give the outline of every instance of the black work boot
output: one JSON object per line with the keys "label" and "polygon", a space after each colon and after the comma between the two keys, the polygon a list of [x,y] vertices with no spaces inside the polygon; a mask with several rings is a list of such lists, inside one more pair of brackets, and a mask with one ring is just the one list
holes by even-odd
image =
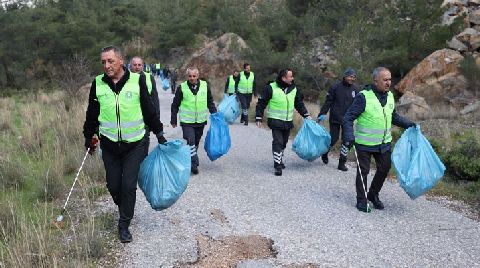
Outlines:
{"label": "black work boot", "polygon": [[340,155],[338,167],[339,170],[344,171],[348,171],[348,169],[345,164],[347,160],[345,156]]}
{"label": "black work boot", "polygon": [[371,212],[371,210],[368,206],[368,201],[363,199],[357,199],[357,201],[356,208],[360,211],[367,213]]}
{"label": "black work boot", "polygon": [[274,175],[277,176],[282,176],[282,168],[280,167],[275,167],[275,170]]}
{"label": "black work boot", "polygon": [[121,243],[128,243],[132,241],[132,236],[128,228],[123,227],[119,227],[119,236]]}
{"label": "black work boot", "polygon": [[240,121],[240,123],[244,123],[245,119],[244,120],[244,116],[245,115],[241,114]]}
{"label": "black work boot", "polygon": [[370,192],[367,195],[367,199],[372,202],[373,205],[375,209],[383,210],[384,209],[384,205],[383,204],[380,200],[378,194],[379,193],[375,194]]}
{"label": "black work boot", "polygon": [[199,173],[198,166],[191,166],[191,173],[196,175],[197,174]]}
{"label": "black work boot", "polygon": [[322,157],[321,157],[324,164],[328,164],[329,161],[328,156],[328,152],[324,154],[323,153]]}
{"label": "black work boot", "polygon": [[248,126],[248,115],[246,115],[244,121],[244,125],[247,126]]}

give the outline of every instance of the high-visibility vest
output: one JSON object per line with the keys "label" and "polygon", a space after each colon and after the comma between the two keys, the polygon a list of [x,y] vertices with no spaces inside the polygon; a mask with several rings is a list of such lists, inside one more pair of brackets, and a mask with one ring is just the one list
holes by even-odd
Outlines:
{"label": "high-visibility vest", "polygon": [[199,87],[198,91],[196,95],[194,95],[188,86],[187,81],[183,82],[180,87],[182,92],[183,98],[180,105],[179,110],[180,121],[184,123],[203,123],[207,121],[208,114],[207,97],[207,82],[199,79]]}
{"label": "high-visibility vest", "polygon": [[391,142],[392,138],[391,132],[393,111],[395,107],[394,98],[392,93],[388,92],[386,105],[382,107],[380,102],[371,88],[366,90],[362,90],[359,94],[363,94],[365,97],[366,103],[364,112],[358,117],[355,129],[355,142],[362,145],[373,146]]}
{"label": "high-visibility vest", "polygon": [[253,72],[250,72],[249,78],[247,79],[243,70],[240,74],[238,86],[238,89],[239,93],[248,94],[248,93],[252,93],[253,90],[254,74]]}
{"label": "high-visibility vest", "polygon": [[159,64],[161,63],[156,63],[155,66],[156,70],[160,70],[161,65]]}
{"label": "high-visibility vest", "polygon": [[294,104],[297,91],[296,87],[287,94],[278,86],[276,82],[272,82],[270,85],[272,89],[272,97],[269,102],[267,108],[267,112],[268,118],[276,119],[284,121],[293,121]]}
{"label": "high-visibility vest", "polygon": [[149,94],[151,94],[153,87],[152,88],[151,74],[149,73],[145,73],[146,79],[147,91],[148,89]]}
{"label": "high-visibility vest", "polygon": [[149,64],[146,64],[145,67],[145,71],[146,73],[150,73],[151,72],[151,68]]}
{"label": "high-visibility vest", "polygon": [[100,112],[98,119],[100,125],[99,130],[100,134],[106,137],[113,142],[135,142],[141,140],[145,134],[145,127],[140,102],[140,92],[139,81],[140,75],[135,73],[130,72],[130,76],[121,91],[117,94],[111,90],[107,83],[102,80],[103,75],[97,76],[95,80],[96,85],[96,94],[100,107]]}
{"label": "high-visibility vest", "polygon": [[231,94],[235,93],[235,81],[233,75],[230,75],[228,79],[229,79],[229,80],[228,86],[227,93]]}

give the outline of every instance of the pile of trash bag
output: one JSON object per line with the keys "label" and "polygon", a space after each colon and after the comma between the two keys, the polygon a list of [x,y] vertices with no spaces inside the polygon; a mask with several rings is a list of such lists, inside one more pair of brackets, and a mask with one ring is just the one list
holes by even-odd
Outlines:
{"label": "pile of trash bag", "polygon": [[310,119],[304,119],[302,128],[300,130],[297,134],[293,142],[292,146],[292,150],[301,158],[309,161],[313,161],[328,151],[330,147],[331,137],[328,131],[321,125]]}
{"label": "pile of trash bag", "polygon": [[222,112],[224,114],[224,118],[227,123],[231,124],[240,116],[240,112],[241,112],[239,103],[238,103],[236,95],[232,95],[228,96],[229,95],[225,94],[223,99],[221,103],[220,103],[218,107],[218,111]]}
{"label": "pile of trash bag", "polygon": [[396,143],[391,158],[396,171],[399,183],[411,199],[415,199],[434,187],[443,176],[446,169],[444,165],[439,158],[428,141],[421,132],[420,126],[408,128],[402,135],[400,139]]}
{"label": "pile of trash bag", "polygon": [[170,87],[170,80],[167,78],[166,78],[162,80],[162,86],[163,90],[167,91]]}
{"label": "pile of trash bag", "polygon": [[190,147],[186,145],[180,140],[172,140],[164,144],[160,144],[145,158],[140,167],[138,183],[151,207],[157,211],[165,209],[173,205],[180,197],[185,190],[189,182],[191,167]]}
{"label": "pile of trash bag", "polygon": [[204,148],[210,160],[213,161],[226,154],[229,150],[231,146],[231,142],[228,125],[224,120],[224,116],[222,112],[218,112],[210,115],[210,128],[208,131],[205,139]]}

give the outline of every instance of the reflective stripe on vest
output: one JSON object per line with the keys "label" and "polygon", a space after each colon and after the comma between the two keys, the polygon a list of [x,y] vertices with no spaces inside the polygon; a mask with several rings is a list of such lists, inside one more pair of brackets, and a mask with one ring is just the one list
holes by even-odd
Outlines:
{"label": "reflective stripe on vest", "polygon": [[287,94],[278,86],[276,82],[272,82],[270,85],[272,89],[272,97],[268,103],[267,110],[268,118],[276,119],[284,121],[292,121],[293,119],[294,103],[297,91],[296,87]]}
{"label": "reflective stripe on vest", "polygon": [[228,86],[227,93],[231,94],[235,93],[235,81],[232,74],[231,76],[230,74],[229,78],[229,82]]}
{"label": "reflective stripe on vest", "polygon": [[238,89],[239,93],[247,94],[252,93],[253,90],[254,74],[253,72],[250,72],[249,78],[247,79],[243,70],[240,74],[238,86]]}
{"label": "reflective stripe on vest", "polygon": [[181,87],[183,98],[180,105],[179,110],[180,121],[184,123],[202,123],[206,122],[208,117],[207,94],[207,85],[206,81],[199,80],[199,87],[198,91],[196,95],[194,95],[188,86],[187,81],[183,82],[181,85]]}
{"label": "reflective stripe on vest", "polygon": [[141,109],[140,100],[139,74],[130,72],[130,76],[119,94],[114,93],[107,84],[102,79],[103,75],[100,75],[95,78],[96,94],[100,107],[100,113],[98,119],[100,124],[99,133],[114,142],[124,141],[125,142],[135,142],[142,139],[145,134],[145,126]]}
{"label": "reflective stripe on vest", "polygon": [[355,129],[355,142],[362,145],[373,146],[385,143],[391,142],[392,140],[391,130],[392,126],[392,118],[394,107],[394,98],[392,93],[388,91],[387,102],[383,108],[373,90],[363,90],[359,93],[364,95],[366,101],[365,110],[357,119],[357,123]]}

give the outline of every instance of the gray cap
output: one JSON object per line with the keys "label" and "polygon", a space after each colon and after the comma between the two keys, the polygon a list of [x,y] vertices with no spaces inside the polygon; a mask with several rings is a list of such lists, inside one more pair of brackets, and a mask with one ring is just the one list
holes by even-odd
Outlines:
{"label": "gray cap", "polygon": [[353,68],[349,67],[344,71],[343,76],[343,77],[347,77],[349,76],[356,75],[356,72]]}

